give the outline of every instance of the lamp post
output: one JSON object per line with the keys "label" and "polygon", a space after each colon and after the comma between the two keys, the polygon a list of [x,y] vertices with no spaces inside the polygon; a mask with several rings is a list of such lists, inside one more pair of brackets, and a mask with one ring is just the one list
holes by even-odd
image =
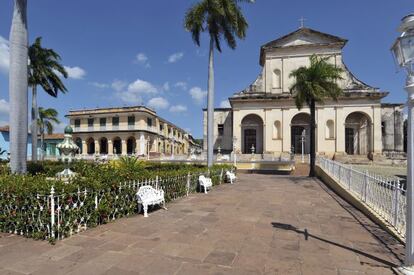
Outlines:
{"label": "lamp post", "polygon": [[414,222],[413,218],[414,212],[414,205],[413,198],[414,194],[413,185],[414,168],[413,164],[414,156],[414,148],[413,144],[414,132],[413,121],[414,93],[414,73],[413,69],[414,53],[414,14],[411,14],[404,17],[398,30],[401,34],[394,43],[391,49],[394,55],[396,61],[399,67],[406,69],[408,74],[407,76],[405,89],[408,94],[407,106],[408,108],[408,123],[407,131],[408,135],[407,142],[407,178],[406,203],[407,207],[406,220],[406,242],[405,261],[404,266],[400,268],[400,271],[405,274],[414,274]]}

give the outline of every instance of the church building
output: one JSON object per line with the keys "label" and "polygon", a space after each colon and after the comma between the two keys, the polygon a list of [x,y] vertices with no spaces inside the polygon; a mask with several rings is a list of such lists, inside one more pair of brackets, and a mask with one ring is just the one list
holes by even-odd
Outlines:
{"label": "church building", "polygon": [[[324,103],[316,106],[316,154],[330,156],[360,155],[372,159],[381,155],[385,150],[400,152],[404,151],[403,114],[404,104],[381,104],[382,99],[389,93],[364,83],[351,73],[343,61],[342,50],[347,43],[346,39],[304,27],[295,31],[262,46],[260,52],[260,63],[262,71],[254,82],[244,90],[236,93],[229,98],[231,108],[216,108],[214,115],[214,148],[217,153],[219,147],[222,153],[230,153],[234,150],[239,154],[260,154],[271,157],[283,156],[292,152],[298,154],[302,153],[302,142],[305,154],[309,154],[310,112],[306,105],[299,111],[289,90],[296,79],[289,77],[292,71],[302,66],[309,66],[311,55],[327,57],[329,62],[343,69],[343,79],[338,83],[344,92],[337,102],[327,98]],[[206,110],[204,110],[204,148],[206,151],[207,121]]]}

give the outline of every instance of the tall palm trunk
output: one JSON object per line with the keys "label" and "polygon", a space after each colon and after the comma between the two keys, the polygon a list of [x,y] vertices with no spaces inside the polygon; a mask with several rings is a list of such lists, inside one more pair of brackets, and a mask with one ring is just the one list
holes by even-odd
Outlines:
{"label": "tall palm trunk", "polygon": [[27,23],[27,0],[14,0],[14,9],[10,37],[10,60],[9,83],[10,113],[10,165],[12,173],[26,173],[27,149],[28,117],[27,111],[28,109],[28,38]]}
{"label": "tall palm trunk", "polygon": [[209,57],[208,80],[208,92],[207,115],[207,164],[210,168],[213,164],[213,152],[214,140],[213,142],[214,134],[214,42],[213,37],[210,37],[210,50]]}
{"label": "tall palm trunk", "polygon": [[45,137],[44,128],[41,133],[41,159],[43,162],[44,158],[45,152],[44,143],[44,139]]}
{"label": "tall palm trunk", "polygon": [[38,116],[37,97],[37,89],[36,85],[33,85],[32,90],[32,100],[31,121],[31,131],[32,151],[32,161],[37,161],[38,159],[37,155],[38,141],[38,127],[37,120]]}
{"label": "tall palm trunk", "polygon": [[316,149],[316,139],[315,135],[316,131],[315,132],[316,126],[316,117],[315,102],[312,98],[310,106],[311,119],[310,136],[310,168],[309,177],[314,177],[315,175],[315,169]]}

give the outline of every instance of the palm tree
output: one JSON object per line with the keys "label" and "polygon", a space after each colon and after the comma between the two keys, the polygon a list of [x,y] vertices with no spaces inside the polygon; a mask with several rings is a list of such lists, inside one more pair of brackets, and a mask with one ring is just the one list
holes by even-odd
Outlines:
{"label": "palm tree", "polygon": [[10,36],[10,59],[9,82],[10,117],[10,165],[12,173],[16,173],[21,174],[26,173],[27,147],[28,119],[27,111],[28,105],[28,68],[27,64],[28,60],[28,41],[27,18],[27,0],[14,0],[14,8]]}
{"label": "palm tree", "polygon": [[41,107],[39,107],[38,112],[39,113],[39,117],[37,123],[39,128],[39,132],[41,136],[41,156],[43,160],[44,154],[44,142],[45,130],[48,134],[52,134],[54,129],[54,124],[59,124],[60,122],[58,118],[58,111],[52,108],[45,109]]}
{"label": "palm tree", "polygon": [[310,67],[301,67],[291,72],[289,76],[295,78],[295,81],[289,90],[294,95],[296,107],[300,110],[305,103],[310,109],[311,118],[310,125],[310,171],[309,176],[314,178],[315,174],[316,143],[315,132],[316,125],[315,120],[315,107],[316,103],[323,104],[325,98],[330,98],[337,100],[342,93],[342,90],[337,83],[337,81],[342,79],[342,75],[343,69],[327,62],[329,57],[319,57],[315,55],[310,57]]}
{"label": "palm tree", "polygon": [[185,29],[191,33],[193,40],[197,46],[200,46],[200,36],[201,32],[207,31],[210,39],[209,57],[208,78],[207,129],[207,163],[210,168],[213,163],[213,130],[214,102],[214,47],[221,53],[221,39],[223,36],[227,44],[231,49],[235,49],[237,45],[236,38],[243,39],[246,37],[246,31],[248,27],[248,23],[242,13],[238,3],[241,2],[254,2],[250,0],[202,0],[190,8],[185,15]]}
{"label": "palm tree", "polygon": [[32,151],[32,161],[37,161],[37,144],[38,142],[37,137],[38,129],[37,121],[38,117],[37,96],[37,86],[40,85],[46,93],[56,98],[60,90],[63,94],[67,91],[58,74],[60,74],[67,79],[68,75],[64,67],[59,62],[61,59],[59,55],[52,49],[42,48],[41,41],[42,37],[38,37],[35,41],[29,48],[28,54],[29,56],[29,85],[32,89],[32,109],[31,113]]}

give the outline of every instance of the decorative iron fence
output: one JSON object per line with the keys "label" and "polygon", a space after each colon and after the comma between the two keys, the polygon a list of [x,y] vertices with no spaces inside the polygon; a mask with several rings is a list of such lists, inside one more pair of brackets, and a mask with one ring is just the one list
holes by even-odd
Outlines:
{"label": "decorative iron fence", "polygon": [[[59,240],[95,226],[106,223],[119,218],[132,215],[138,212],[136,193],[142,185],[150,185],[157,189],[164,190],[166,202],[171,201],[197,191],[199,174],[189,174],[185,176],[162,178],[157,177],[153,179],[124,182],[103,190],[79,190],[75,193],[57,193],[52,186],[49,194],[34,194],[24,197],[7,195],[0,192],[0,231],[16,234],[38,239]],[[220,169],[210,173],[214,186],[224,182],[224,170]]]}
{"label": "decorative iron fence", "polygon": [[329,159],[318,157],[317,163],[326,173],[337,181],[343,188],[347,190],[377,214],[390,224],[401,236],[405,236],[406,206],[406,189],[397,178],[387,178],[367,172],[363,172],[353,169],[352,166],[343,164]]}

